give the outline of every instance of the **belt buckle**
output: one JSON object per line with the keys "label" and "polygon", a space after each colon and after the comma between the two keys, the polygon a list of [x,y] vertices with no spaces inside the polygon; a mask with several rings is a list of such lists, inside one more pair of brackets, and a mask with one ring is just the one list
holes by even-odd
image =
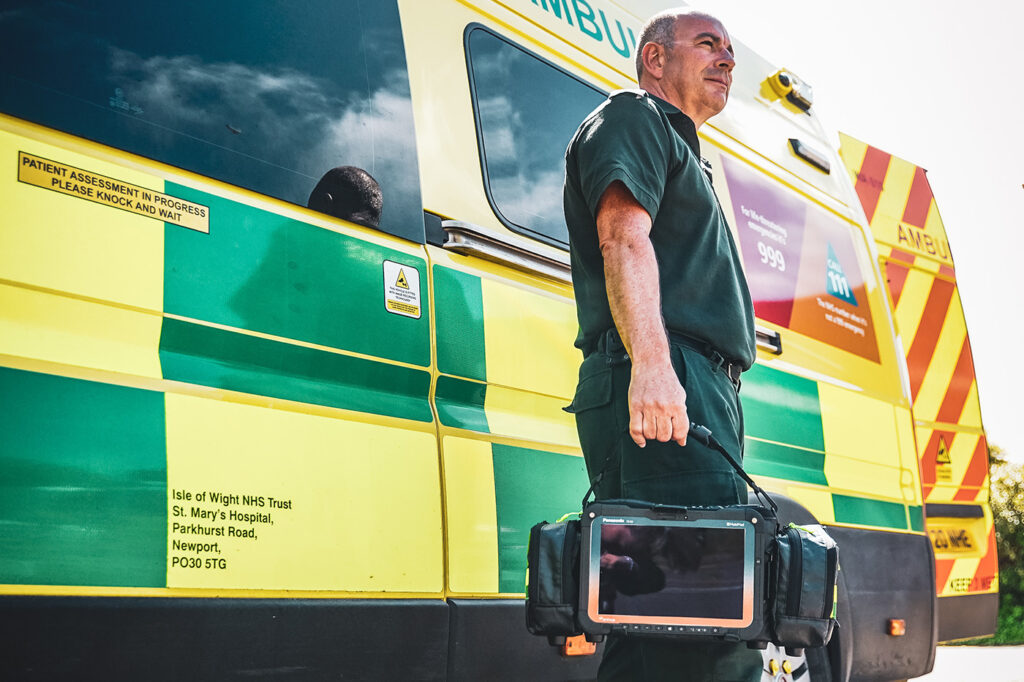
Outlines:
{"label": "belt buckle", "polygon": [[715,350],[711,350],[708,357],[717,368],[723,370],[729,379],[735,384],[739,382],[741,373],[741,369],[739,365],[728,361],[725,357]]}
{"label": "belt buckle", "polygon": [[725,367],[728,376],[734,383],[739,381],[741,372],[739,365],[731,363],[726,363]]}
{"label": "belt buckle", "polygon": [[730,378],[738,391],[741,385],[741,376],[743,369],[739,364],[729,364],[729,374]]}

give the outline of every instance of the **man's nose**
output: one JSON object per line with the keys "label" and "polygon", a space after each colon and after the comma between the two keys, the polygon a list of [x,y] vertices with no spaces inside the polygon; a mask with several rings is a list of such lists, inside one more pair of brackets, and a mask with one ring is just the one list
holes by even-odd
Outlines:
{"label": "man's nose", "polygon": [[727,50],[723,48],[719,57],[716,62],[716,66],[729,71],[733,70],[735,63],[734,55]]}

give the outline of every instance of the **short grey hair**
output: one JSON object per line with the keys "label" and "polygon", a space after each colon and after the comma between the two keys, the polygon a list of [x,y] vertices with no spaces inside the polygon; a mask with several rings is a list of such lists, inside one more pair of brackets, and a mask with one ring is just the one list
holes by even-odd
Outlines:
{"label": "short grey hair", "polygon": [[678,21],[683,18],[692,17],[706,20],[721,24],[718,18],[706,12],[689,8],[675,8],[662,11],[649,18],[641,28],[635,56],[635,63],[638,83],[643,74],[643,64],[642,55],[645,45],[651,42],[669,46],[675,39],[675,29]]}

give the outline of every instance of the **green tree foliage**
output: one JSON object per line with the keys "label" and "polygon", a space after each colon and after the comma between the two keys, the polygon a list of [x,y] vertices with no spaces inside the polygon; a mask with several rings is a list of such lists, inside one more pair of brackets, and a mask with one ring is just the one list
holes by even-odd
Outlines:
{"label": "green tree foliage", "polygon": [[967,645],[1011,645],[1024,644],[1024,464],[1011,462],[999,446],[989,445],[990,469],[990,501],[993,513],[999,565],[999,613],[998,626],[994,637],[958,642]]}
{"label": "green tree foliage", "polygon": [[1000,602],[999,625],[995,637],[987,642],[993,644],[1024,644],[1024,464],[1010,462],[998,446],[991,446],[989,452],[990,456],[991,500],[998,549]]}

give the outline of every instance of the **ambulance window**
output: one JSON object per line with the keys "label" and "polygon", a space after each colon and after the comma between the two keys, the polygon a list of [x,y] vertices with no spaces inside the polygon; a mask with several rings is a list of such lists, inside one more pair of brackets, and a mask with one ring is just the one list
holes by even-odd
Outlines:
{"label": "ambulance window", "polygon": [[384,198],[380,229],[423,242],[423,223],[407,69],[396,0],[313,0],[301,3],[274,3],[272,12],[247,0],[181,0],[173,3],[156,0],[23,0],[0,15],[0,111],[303,206],[321,177],[331,168],[348,165],[367,171],[379,184]]}
{"label": "ambulance window", "polygon": [[497,216],[511,229],[559,246],[568,246],[568,237],[561,205],[565,147],[583,118],[603,100],[605,95],[551,64],[482,28],[474,28],[467,33],[467,48],[481,159],[488,197]]}
{"label": "ambulance window", "polygon": [[876,363],[881,361],[867,291],[865,272],[870,272],[870,265],[860,235],[851,224],[775,182],[739,160],[722,155],[721,159],[745,270],[758,318],[849,352]]}

